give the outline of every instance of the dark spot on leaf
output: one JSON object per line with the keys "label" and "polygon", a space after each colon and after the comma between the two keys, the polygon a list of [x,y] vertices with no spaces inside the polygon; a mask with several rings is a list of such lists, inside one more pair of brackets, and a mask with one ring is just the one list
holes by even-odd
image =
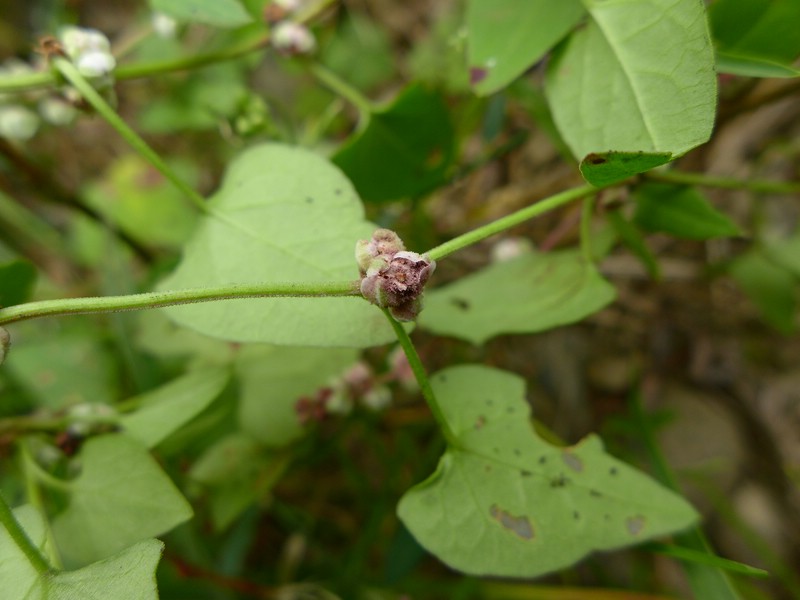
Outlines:
{"label": "dark spot on leaf", "polygon": [[444,154],[441,148],[436,147],[430,151],[426,158],[425,164],[427,168],[432,170],[435,169],[441,165],[444,159]]}
{"label": "dark spot on leaf", "polygon": [[486,424],[487,420],[485,416],[481,415],[479,415],[475,423],[475,429],[478,430],[482,429],[485,424]]}
{"label": "dark spot on leaf", "polygon": [[451,304],[455,305],[458,309],[465,311],[469,310],[470,306],[468,301],[461,298],[454,297],[450,299]]}
{"label": "dark spot on leaf", "polygon": [[335,195],[341,195],[342,191],[340,188],[336,188],[334,191]]}
{"label": "dark spot on leaf", "polygon": [[493,406],[494,402],[492,398],[486,400],[486,404],[489,406]]}
{"label": "dark spot on leaf", "polygon": [[471,85],[475,85],[484,79],[485,79],[488,74],[488,69],[481,67],[471,67],[469,71],[470,75],[470,81]]}
{"label": "dark spot on leaf", "polygon": [[646,518],[640,514],[636,516],[627,518],[625,523],[628,531],[631,535],[635,536],[642,532],[645,526],[646,522]]}
{"label": "dark spot on leaf", "polygon": [[520,473],[521,476],[526,477],[530,477],[532,474],[532,472],[527,470],[521,470]]}
{"label": "dark spot on leaf", "polygon": [[497,447],[493,447],[492,450],[495,454],[499,454],[500,453],[500,449]]}
{"label": "dark spot on leaf", "polygon": [[551,488],[560,488],[566,486],[570,480],[561,473],[556,477],[551,480],[550,483]]}
{"label": "dark spot on leaf", "polygon": [[544,464],[547,462],[547,457],[543,455],[538,459],[538,463],[543,465]]}
{"label": "dark spot on leaf", "polygon": [[592,153],[586,156],[585,161],[592,165],[599,165],[607,163],[607,159],[597,154]]}
{"label": "dark spot on leaf", "polygon": [[610,516],[609,514],[605,514],[604,516],[604,520],[609,521],[611,517]]}
{"label": "dark spot on leaf", "polygon": [[310,204],[314,202],[314,199],[311,197],[306,197],[305,199],[306,203],[308,203]]}
{"label": "dark spot on leaf", "polygon": [[515,534],[519,537],[525,540],[530,540],[534,538],[534,530],[528,518],[525,515],[515,516],[493,504],[489,510],[491,517],[497,521],[504,528]]}
{"label": "dark spot on leaf", "polygon": [[506,408],[506,412],[509,414],[513,414],[515,411],[515,407],[511,406],[509,406]]}
{"label": "dark spot on leaf", "polygon": [[521,452],[518,448],[514,448],[516,449],[513,449],[514,454],[518,457],[521,456]]}
{"label": "dark spot on leaf", "polygon": [[584,465],[581,459],[577,456],[569,452],[563,452],[562,455],[563,462],[571,469],[574,471],[579,472],[583,471]]}
{"label": "dark spot on leaf", "polygon": [[596,490],[593,489],[589,492],[591,497],[599,498],[603,496],[604,495],[600,492]]}
{"label": "dark spot on leaf", "polygon": [[575,520],[579,520],[580,518],[580,513],[577,511],[573,511],[573,517]]}
{"label": "dark spot on leaf", "polygon": [[618,472],[616,468],[615,467],[611,467],[609,470],[610,475],[614,476],[617,475]]}
{"label": "dark spot on leaf", "polygon": [[492,468],[491,464],[486,463],[484,467],[484,471],[487,473],[491,472]]}

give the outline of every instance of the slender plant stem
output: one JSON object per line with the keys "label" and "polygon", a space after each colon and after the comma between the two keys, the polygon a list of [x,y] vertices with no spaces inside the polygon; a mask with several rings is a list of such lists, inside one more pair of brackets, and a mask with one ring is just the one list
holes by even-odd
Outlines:
{"label": "slender plant stem", "polygon": [[[24,478],[27,501],[39,511],[41,515],[46,515],[43,496],[39,484],[41,480],[36,477],[36,472],[42,471],[33,456],[27,439],[22,439],[17,445],[19,450],[21,469]],[[49,519],[45,518],[43,520],[47,541],[44,546],[51,566],[56,569],[63,569],[63,563],[57,546]]]}
{"label": "slender plant stem", "polygon": [[755,179],[747,180],[718,176],[714,176],[697,173],[691,173],[672,170],[668,171],[651,171],[645,174],[645,178],[654,181],[679,184],[694,185],[706,187],[729,189],[745,189],[755,192],[785,194],[793,194],[800,193],[800,182],[785,182]]}
{"label": "slender plant stem", "polygon": [[590,196],[584,198],[582,206],[580,228],[580,247],[583,258],[586,262],[590,264],[594,262],[593,251],[591,236],[591,221],[594,204],[594,198]]}
{"label": "slender plant stem", "polygon": [[407,358],[413,373],[420,387],[422,394],[425,399],[447,442],[451,446],[458,446],[459,442],[457,436],[448,423],[443,411],[436,398],[420,358],[408,334],[401,323],[395,320],[387,309],[382,309],[394,330],[397,338]]}
{"label": "slender plant stem", "polygon": [[182,304],[222,300],[264,297],[305,297],[360,296],[359,281],[343,281],[342,282],[300,283],[271,283],[238,285],[145,293],[121,296],[95,297],[50,300],[27,303],[0,309],[0,324],[8,323],[41,317],[77,314],[100,313],[156,308]]}
{"label": "slender plant stem", "polygon": [[430,250],[426,254],[433,260],[438,260],[470,245],[520,224],[525,221],[555,209],[576,200],[590,196],[596,193],[600,188],[588,184],[561,192],[492,222],[454,238]]}
{"label": "slender plant stem", "polygon": [[12,539],[28,559],[31,564],[38,573],[44,574],[51,571],[51,567],[45,557],[32,541],[17,520],[10,507],[0,493],[0,521],[7,531]]}
{"label": "slender plant stem", "polygon": [[204,198],[182,180],[167,164],[140,136],[121,119],[114,110],[90,84],[71,62],[63,58],[56,58],[53,62],[54,66],[81,94],[94,109],[137,151],[181,191],[203,212],[208,212],[208,207]]}
{"label": "slender plant stem", "polygon": [[374,104],[357,90],[332,71],[318,63],[312,63],[309,68],[312,75],[333,92],[351,103],[358,109],[362,122],[375,110]]}

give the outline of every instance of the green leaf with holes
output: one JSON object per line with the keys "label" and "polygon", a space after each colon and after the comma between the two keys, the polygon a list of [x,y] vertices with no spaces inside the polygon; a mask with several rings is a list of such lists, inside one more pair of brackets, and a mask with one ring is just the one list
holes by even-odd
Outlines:
{"label": "green leaf with holes", "polygon": [[453,283],[426,293],[424,308],[418,320],[420,326],[440,335],[448,335],[480,344],[497,335],[508,333],[533,333],[576,322],[601,309],[613,300],[616,294],[614,287],[601,276],[593,265],[586,262],[577,250],[547,253],[530,253],[508,261],[493,264],[474,274],[464,277]]}
{"label": "green leaf with holes", "polygon": [[547,72],[546,93],[557,126],[576,157],[614,152],[639,156],[641,160],[628,160],[624,170],[622,161],[591,165],[593,174],[614,167],[615,172],[600,179],[586,177],[592,183],[622,180],[673,157],[679,156],[708,139],[713,127],[716,103],[716,78],[713,52],[703,4],[695,0],[582,0],[589,13],[588,22],[569,36],[555,52]]}
{"label": "green leaf with holes", "polygon": [[223,28],[230,28],[248,24],[254,21],[238,0],[150,0],[150,4],[153,10],[163,13],[179,21],[196,22]]}
{"label": "green leaf with holes", "polygon": [[707,199],[694,187],[657,183],[647,183],[638,187],[634,195],[636,200],[635,223],[647,231],[663,232],[680,237],[700,240],[741,235],[740,229],[727,215],[715,209]]}
{"label": "green leaf with holes", "polygon": [[[177,270],[159,287],[169,289],[276,282],[326,282],[358,279],[358,271],[354,256],[355,241],[369,238],[377,227],[365,220],[363,207],[353,187],[340,171],[323,158],[306,150],[278,144],[264,144],[247,149],[230,165],[221,188],[209,202],[210,212],[204,216],[184,250],[183,258]],[[168,315],[177,322],[207,335],[238,342],[260,342],[284,345],[365,347],[390,342],[394,335],[382,312],[359,297],[334,298],[271,298],[202,303],[166,309]]]}
{"label": "green leaf with holes", "polygon": [[800,54],[800,37],[796,34],[800,21],[800,2],[796,0],[716,0],[709,8],[709,19],[717,50],[717,68],[721,72],[757,77],[796,77],[800,72],[791,65]]}
{"label": "green leaf with holes", "polygon": [[417,84],[406,89],[388,106],[364,116],[365,123],[360,132],[353,136],[332,158],[351,180],[364,201],[379,202],[414,196],[430,190],[446,180],[455,155],[455,137],[448,110],[439,94]]}
{"label": "green leaf with holes", "polygon": [[225,368],[206,368],[191,372],[156,389],[129,400],[138,404],[139,409],[120,418],[120,424],[126,432],[149,448],[153,448],[201,412],[221,393],[229,378],[229,370]]}
{"label": "green leaf with holes", "polygon": [[81,474],[74,480],[69,482],[70,501],[68,507],[56,517],[53,523],[53,532],[66,563],[78,566],[107,558],[136,542],[165,533],[192,516],[192,509],[162,469],[139,442],[125,435],[113,434],[92,438],[85,443],[80,454]]}
{"label": "green leaf with holes", "polygon": [[485,95],[495,92],[515,79],[542,57],[556,43],[574,27],[585,14],[585,9],[579,0],[562,0],[555,2],[548,0],[470,0],[467,6],[467,44],[471,83],[478,95]]}
{"label": "green leaf with holes", "polygon": [[513,374],[484,366],[466,365],[449,368],[433,376],[431,382],[446,422],[455,437],[440,460],[437,471],[404,495],[398,507],[399,516],[420,544],[452,568],[475,575],[533,577],[572,565],[590,552],[620,548],[681,530],[698,520],[696,511],[683,499],[642,473],[607,454],[599,438],[591,435],[572,447],[555,447],[540,439],[531,425],[524,380]]}

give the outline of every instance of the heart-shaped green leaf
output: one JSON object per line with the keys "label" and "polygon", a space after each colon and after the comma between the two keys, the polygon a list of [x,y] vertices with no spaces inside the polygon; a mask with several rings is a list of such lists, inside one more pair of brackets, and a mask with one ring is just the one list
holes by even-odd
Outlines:
{"label": "heart-shaped green leaf", "polygon": [[254,21],[238,0],[149,0],[153,10],[161,12],[180,21],[198,22],[223,28],[237,27]]}
{"label": "heart-shaped green leaf", "polygon": [[222,391],[229,378],[229,370],[222,368],[211,368],[191,372],[154,390],[133,399],[141,404],[139,409],[120,418],[120,424],[127,433],[150,448],[154,447],[206,408]]}
{"label": "heart-shaped green leaf", "polygon": [[645,230],[664,232],[680,237],[699,240],[740,235],[741,231],[728,216],[716,210],[698,190],[692,187],[658,183],[647,183],[638,187],[635,192],[636,206],[634,221]]}
{"label": "heart-shaped green leaf", "polygon": [[537,61],[583,17],[585,10],[579,0],[562,0],[555,2],[548,0],[470,0],[467,6],[467,28],[468,60],[471,82],[479,96],[493,93],[511,82]]}
{"label": "heart-shaped green leaf", "polygon": [[493,264],[474,274],[464,277],[453,283],[426,293],[424,307],[418,320],[420,326],[441,335],[448,335],[479,344],[502,333],[532,333],[575,322],[601,309],[615,298],[615,289],[597,271],[595,267],[584,260],[578,251],[571,250],[549,253],[529,253],[511,260]]}
{"label": "heart-shaped green leaf", "polygon": [[[232,284],[280,282],[326,282],[358,279],[358,272],[354,256],[355,241],[370,237],[376,227],[364,219],[363,207],[352,186],[342,173],[323,158],[306,150],[275,144],[263,144],[247,150],[232,163],[221,188],[210,202],[211,213],[204,217],[184,251],[183,260],[175,272],[161,285],[162,290]],[[364,347],[385,343],[393,339],[392,331],[381,311],[360,298],[272,298],[224,301],[173,307],[165,310],[175,321],[207,335],[240,342],[261,342],[285,345]]]}
{"label": "heart-shaped green leaf", "polygon": [[403,91],[390,105],[368,115],[366,127],[347,142],[332,159],[349,177],[365,201],[384,201],[413,196],[427,191],[443,182],[454,157],[455,139],[448,111],[440,95],[420,85],[414,85]]}
{"label": "heart-shaped green leaf", "polygon": [[[703,4],[694,0],[583,0],[590,17],[586,25],[574,31],[556,51],[548,69],[546,91],[555,122],[576,157],[612,152],[680,155],[707,140],[712,130],[716,105],[716,78],[713,52]],[[621,172],[618,179],[623,179],[634,173]],[[646,162],[636,168],[650,168]],[[609,168],[595,165],[595,171]]]}
{"label": "heart-shaped green leaf", "polygon": [[332,378],[340,375],[357,360],[357,352],[348,349],[314,348],[282,348],[263,346],[253,346],[242,349],[237,357],[235,367],[240,386],[239,419],[241,428],[261,443],[271,447],[283,446],[298,438],[304,432],[295,407],[301,396],[313,396],[317,390],[330,382]]}
{"label": "heart-shaped green leaf", "polygon": [[[78,599],[111,598],[118,600],[158,600],[155,576],[155,569],[163,549],[163,544],[155,539],[146,540],[124,550],[112,557],[75,571],[64,571],[40,574],[31,565],[29,561],[3,527],[0,527],[0,580],[2,587],[3,598],[47,600],[74,600]],[[41,550],[45,548],[46,533],[43,519],[33,507],[26,505],[13,510],[15,517],[35,546]]]}
{"label": "heart-shaped green leaf", "polygon": [[53,523],[53,532],[66,561],[76,565],[85,564],[108,557],[136,542],[164,533],[192,516],[192,509],[168,477],[140,443],[124,435],[115,434],[91,438],[83,447],[80,455],[82,472],[70,485],[70,502],[68,507],[56,517]]}
{"label": "heart-shaped green leaf", "polygon": [[420,544],[453,568],[476,575],[533,577],[571,565],[592,551],[619,548],[684,529],[697,520],[697,514],[686,501],[638,471],[605,453],[601,441],[592,435],[573,447],[555,447],[543,441],[532,429],[523,380],[512,374],[484,366],[468,365],[448,368],[432,377],[433,388],[448,425],[458,441],[447,449],[433,475],[407,492],[398,506],[399,516]]}

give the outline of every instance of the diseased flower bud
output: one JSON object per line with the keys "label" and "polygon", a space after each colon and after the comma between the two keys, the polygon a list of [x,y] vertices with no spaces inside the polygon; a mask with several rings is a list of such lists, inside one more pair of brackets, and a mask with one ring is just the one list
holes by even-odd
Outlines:
{"label": "diseased flower bud", "polygon": [[376,265],[376,260],[382,260],[387,264],[396,253],[406,249],[402,241],[396,233],[387,229],[377,229],[369,240],[359,240],[356,244],[356,260],[362,277],[366,274],[368,270]]}
{"label": "diseased flower bud", "polygon": [[422,309],[421,298],[424,287],[435,268],[435,262],[428,257],[414,252],[406,251],[403,243],[394,231],[384,229],[377,229],[371,239],[359,241],[356,246],[356,258],[362,278],[360,288],[363,297],[381,308],[388,308],[395,319],[402,321],[413,321]]}

